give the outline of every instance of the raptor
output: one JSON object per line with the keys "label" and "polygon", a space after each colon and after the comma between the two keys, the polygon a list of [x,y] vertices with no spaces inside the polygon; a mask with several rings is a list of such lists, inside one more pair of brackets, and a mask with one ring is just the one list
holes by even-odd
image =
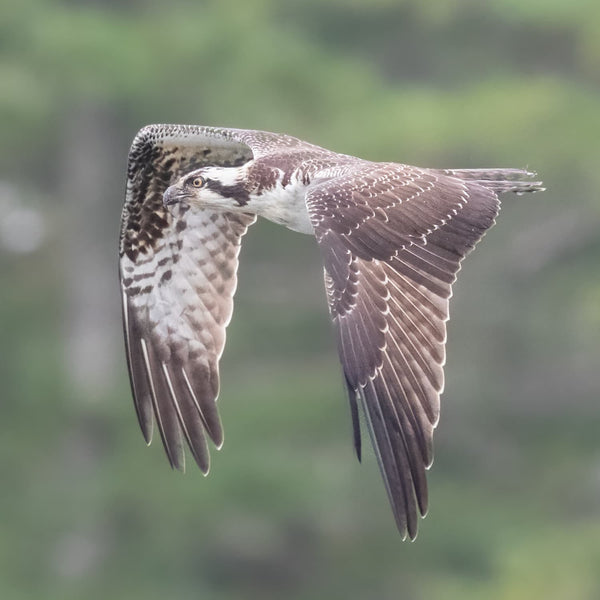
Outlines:
{"label": "raptor", "polygon": [[362,410],[400,534],[415,539],[420,514],[425,516],[428,506],[426,472],[433,460],[432,436],[439,419],[449,301],[460,263],[494,222],[499,209],[499,194],[542,191],[541,182],[531,180],[534,174],[520,169],[429,169],[390,162],[378,163],[330,151],[290,136],[260,131],[181,125],[149,125],[138,132],[130,148],[120,241],[120,276],[127,360],[137,416],[146,442],[150,443],[155,422],[171,465],[182,470],[186,443],[203,474],[209,472],[209,438],[218,449],[223,444],[223,431],[216,404],[219,388],[219,361],[225,345],[225,331],[232,314],[241,239],[258,215],[316,238],[323,259],[325,288],[350,405],[356,454],[360,460]]}

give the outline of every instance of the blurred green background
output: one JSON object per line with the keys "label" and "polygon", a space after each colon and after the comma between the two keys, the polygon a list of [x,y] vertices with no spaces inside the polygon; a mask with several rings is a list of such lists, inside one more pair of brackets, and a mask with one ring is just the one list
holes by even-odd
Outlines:
{"label": "blurred green background", "polygon": [[[0,599],[332,599],[600,599],[600,197],[600,4],[595,0],[551,1],[279,0],[156,3],[149,0],[22,0],[0,6],[0,381]],[[127,149],[137,129],[152,122],[180,122],[282,131],[347,154],[438,167],[512,166],[536,169],[549,191],[534,196],[506,197],[499,222],[463,266],[453,300],[442,416],[436,439],[436,462],[430,474],[431,508],[415,544],[400,542],[372,453],[359,466],[351,449],[350,421],[330,329],[315,240],[263,222],[246,236],[235,312],[222,365],[221,409],[227,438],[206,481],[193,466],[185,476],[170,470],[159,442],[146,449],[134,415],[122,346],[116,258]]]}

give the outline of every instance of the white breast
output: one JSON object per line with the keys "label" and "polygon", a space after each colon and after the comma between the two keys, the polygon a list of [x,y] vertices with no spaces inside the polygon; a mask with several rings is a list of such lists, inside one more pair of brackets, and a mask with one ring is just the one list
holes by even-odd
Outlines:
{"label": "white breast", "polygon": [[258,215],[278,224],[283,225],[292,230],[305,234],[314,235],[314,230],[309,217],[305,201],[306,185],[299,181],[293,179],[285,188],[279,183],[272,189],[259,196],[253,196],[248,205]]}

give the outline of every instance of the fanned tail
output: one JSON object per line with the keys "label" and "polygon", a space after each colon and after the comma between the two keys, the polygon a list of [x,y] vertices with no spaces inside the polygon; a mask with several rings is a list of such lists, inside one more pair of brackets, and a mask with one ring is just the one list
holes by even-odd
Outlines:
{"label": "fanned tail", "polygon": [[541,181],[530,181],[526,180],[536,177],[536,173],[522,169],[508,168],[494,168],[488,169],[485,168],[481,169],[447,169],[438,171],[450,176],[465,180],[473,181],[497,193],[513,192],[519,194],[531,192],[536,192],[545,190]]}

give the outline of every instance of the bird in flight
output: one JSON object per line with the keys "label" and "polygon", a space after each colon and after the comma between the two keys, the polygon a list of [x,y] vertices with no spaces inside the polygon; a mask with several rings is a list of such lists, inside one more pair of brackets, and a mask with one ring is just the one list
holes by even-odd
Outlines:
{"label": "bird in flight", "polygon": [[185,444],[204,475],[209,471],[208,437],[218,449],[223,444],[223,431],[216,404],[219,388],[219,361],[225,345],[225,331],[232,315],[241,239],[258,215],[317,239],[324,266],[325,289],[349,400],[356,454],[361,457],[361,410],[368,430],[401,537],[416,538],[419,515],[426,515],[428,504],[426,472],[433,460],[432,434],[439,418],[449,301],[460,263],[493,224],[499,209],[499,194],[542,191],[542,182],[530,181],[534,174],[520,169],[428,169],[391,162],[374,162],[330,151],[290,136],[260,131],[181,125],[148,125],[138,132],[130,149],[120,239],[120,277],[127,361],[136,412],[146,443],[150,443],[155,421],[171,466],[183,470]]}

